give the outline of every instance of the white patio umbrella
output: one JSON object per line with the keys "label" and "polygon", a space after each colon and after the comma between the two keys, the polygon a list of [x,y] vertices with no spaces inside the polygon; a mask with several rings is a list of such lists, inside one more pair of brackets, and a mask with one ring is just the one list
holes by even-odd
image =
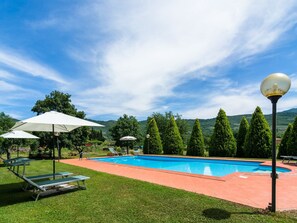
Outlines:
{"label": "white patio umbrella", "polygon": [[133,136],[123,136],[125,137],[121,137],[120,140],[123,141],[133,141],[137,140],[137,138]]}
{"label": "white patio umbrella", "polygon": [[[123,136],[125,137],[121,137],[120,140],[121,141],[133,141],[137,140],[137,138],[133,136]],[[127,145],[127,154],[129,154],[129,150]]]}
{"label": "white patio umbrella", "polygon": [[[32,134],[25,132],[21,130],[14,130],[9,132],[8,132],[1,135],[0,136],[0,137],[14,139],[36,139],[40,138]],[[19,155],[19,148],[17,148],[17,158]]]}
{"label": "white patio umbrella", "polygon": [[7,138],[25,139],[36,139],[40,138],[32,134],[19,130],[14,130],[9,132],[8,132],[1,135],[0,136],[0,137]]}
{"label": "white patio umbrella", "polygon": [[[51,132],[53,133],[53,144],[55,145],[54,141],[54,137],[55,133],[65,132],[69,132],[77,128],[84,126],[100,127],[104,127],[103,125],[93,122],[82,119],[68,115],[54,111],[51,111],[16,123],[12,128],[12,129],[17,130],[32,131]],[[53,176],[55,179],[55,149],[53,149]]]}

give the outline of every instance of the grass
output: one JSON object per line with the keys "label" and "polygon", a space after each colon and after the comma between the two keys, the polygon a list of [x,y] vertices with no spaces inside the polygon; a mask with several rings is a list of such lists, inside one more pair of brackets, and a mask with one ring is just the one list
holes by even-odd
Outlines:
{"label": "grass", "polygon": [[[0,210],[1,222],[11,223],[12,222],[48,222],[69,222],[73,223],[78,222],[185,222],[284,222],[296,222],[297,218],[295,212],[289,213],[280,213],[272,214],[264,213],[260,210],[205,196],[180,190],[165,187],[148,183],[98,172],[61,163],[57,163],[57,171],[68,171],[78,174],[86,175],[92,178],[86,182],[87,190],[80,190],[52,196],[45,197],[36,202],[32,200],[30,192],[25,192],[20,189],[22,181],[17,178],[4,167],[0,166]],[[32,161],[30,166],[26,168],[27,175],[31,175],[47,173],[52,170],[52,165],[51,161]]]}

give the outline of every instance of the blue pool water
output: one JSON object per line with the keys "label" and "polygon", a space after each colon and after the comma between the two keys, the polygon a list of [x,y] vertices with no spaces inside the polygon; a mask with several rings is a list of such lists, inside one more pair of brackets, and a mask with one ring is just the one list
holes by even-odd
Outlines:
{"label": "blue pool water", "polygon": [[[270,173],[271,171],[271,166],[261,166],[261,162],[237,161],[223,160],[201,159],[183,158],[159,156],[118,156],[120,157],[96,158],[91,159],[93,160],[103,162],[109,162],[118,164],[122,164],[136,166],[166,170],[196,174],[200,174],[204,175],[221,177],[236,172]],[[285,168],[277,168],[277,173],[290,172],[290,170]]]}

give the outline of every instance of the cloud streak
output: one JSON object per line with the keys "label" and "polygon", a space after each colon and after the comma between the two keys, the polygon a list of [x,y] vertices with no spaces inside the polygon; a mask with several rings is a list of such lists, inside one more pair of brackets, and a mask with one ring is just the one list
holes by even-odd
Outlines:
{"label": "cloud streak", "polygon": [[11,50],[0,48],[0,64],[4,65],[12,69],[23,72],[29,75],[36,77],[40,77],[49,80],[51,80],[60,84],[66,84],[66,82],[58,72],[29,58],[25,58],[25,57],[21,55],[11,51]]}
{"label": "cloud streak", "polygon": [[[38,99],[44,97],[42,86],[54,85],[57,86],[67,86],[68,84],[64,79],[60,73],[49,67],[28,57],[25,57],[6,48],[0,48],[0,92],[2,96],[0,99],[0,108],[10,115],[15,118],[21,118],[23,115],[23,110],[25,109],[30,111],[33,101]],[[42,79],[47,80],[48,83],[45,85]],[[33,85],[37,83],[37,86]]]}

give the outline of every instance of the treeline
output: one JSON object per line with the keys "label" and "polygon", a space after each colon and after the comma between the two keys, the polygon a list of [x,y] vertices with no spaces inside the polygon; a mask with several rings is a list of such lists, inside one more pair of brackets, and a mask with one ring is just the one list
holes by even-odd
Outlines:
{"label": "treeline", "polygon": [[[144,145],[143,150],[144,154],[170,154],[196,156],[232,157],[267,158],[271,157],[272,141],[272,134],[269,125],[262,112],[260,107],[257,107],[252,115],[249,123],[246,117],[242,117],[238,131],[235,137],[230,125],[228,118],[224,110],[220,109],[217,115],[212,135],[209,139],[204,136],[198,119],[195,120],[189,139],[185,141],[186,125],[185,121],[178,115],[174,116],[170,111],[164,115],[157,113],[152,114],[147,120],[146,135],[141,135],[139,129],[139,125],[135,117],[125,115],[118,120],[110,130],[112,138],[116,141],[116,145],[121,146],[120,136],[131,135],[138,137],[138,144],[144,140]],[[278,156],[283,155],[297,155],[297,116],[293,125],[289,124],[279,148]],[[133,126],[133,130],[129,128]]]}

